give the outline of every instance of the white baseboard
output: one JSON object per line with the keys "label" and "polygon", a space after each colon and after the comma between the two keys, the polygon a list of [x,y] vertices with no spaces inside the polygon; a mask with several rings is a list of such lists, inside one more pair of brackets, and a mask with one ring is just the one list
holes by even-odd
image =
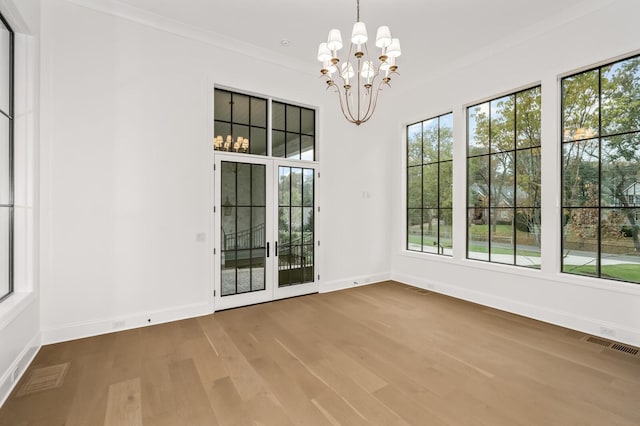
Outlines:
{"label": "white baseboard", "polygon": [[41,336],[38,332],[29,342],[18,356],[13,362],[7,371],[6,370],[0,379],[0,407],[3,405],[22,376],[37,354],[41,346]]}
{"label": "white baseboard", "polygon": [[78,323],[52,328],[42,329],[42,344],[50,344],[109,333],[174,321],[206,315],[213,313],[213,307],[208,303],[193,304],[175,307],[168,309],[130,315],[93,321]]}
{"label": "white baseboard", "polygon": [[319,286],[319,292],[323,293],[341,290],[375,283],[390,280],[391,278],[391,273],[375,273],[366,275],[347,278],[325,282],[321,282]]}
{"label": "white baseboard", "polygon": [[[427,290],[476,303],[541,321],[609,339],[640,347],[640,331],[619,324],[605,323],[571,313],[534,305],[496,295],[481,292],[453,285],[399,273],[394,273],[391,278],[395,281]],[[603,328],[617,331],[615,336],[601,333]]]}

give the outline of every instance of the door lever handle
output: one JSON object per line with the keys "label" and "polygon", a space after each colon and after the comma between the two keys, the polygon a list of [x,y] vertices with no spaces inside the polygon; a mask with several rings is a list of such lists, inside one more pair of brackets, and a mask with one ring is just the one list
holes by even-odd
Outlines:
{"label": "door lever handle", "polygon": [[275,245],[275,255],[277,258],[278,254],[278,243],[276,240]]}
{"label": "door lever handle", "polygon": [[268,258],[270,255],[270,244],[271,243],[267,242],[266,247],[266,257]]}

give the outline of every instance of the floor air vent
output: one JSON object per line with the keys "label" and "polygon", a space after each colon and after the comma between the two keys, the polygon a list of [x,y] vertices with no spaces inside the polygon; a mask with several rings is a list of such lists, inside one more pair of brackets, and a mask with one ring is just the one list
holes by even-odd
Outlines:
{"label": "floor air vent", "polygon": [[616,343],[611,346],[611,350],[612,349],[626,353],[632,355],[638,355],[639,351],[638,349],[628,346]]}
{"label": "floor air vent", "polygon": [[599,345],[609,349],[625,353],[634,356],[640,356],[640,349],[630,346],[618,343],[615,343],[607,340],[592,336],[586,336],[580,340]]}
{"label": "floor air vent", "polygon": [[45,367],[35,368],[30,371],[24,381],[17,393],[17,397],[23,396],[42,391],[54,389],[61,387],[70,364],[68,361],[67,363]]}
{"label": "floor air vent", "polygon": [[589,337],[585,339],[585,341],[607,347],[610,347],[612,343],[606,340],[597,338],[598,337],[589,336]]}

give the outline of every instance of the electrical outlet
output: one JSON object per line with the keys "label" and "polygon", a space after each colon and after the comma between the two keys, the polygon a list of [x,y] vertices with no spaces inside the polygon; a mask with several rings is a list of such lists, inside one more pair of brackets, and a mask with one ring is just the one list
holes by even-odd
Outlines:
{"label": "electrical outlet", "polygon": [[616,336],[616,332],[614,329],[606,327],[600,327],[600,331],[601,335],[612,337],[614,337]]}
{"label": "electrical outlet", "polygon": [[119,320],[121,321],[114,321],[113,324],[113,328],[116,329],[123,328],[125,325],[125,321],[123,320]]}

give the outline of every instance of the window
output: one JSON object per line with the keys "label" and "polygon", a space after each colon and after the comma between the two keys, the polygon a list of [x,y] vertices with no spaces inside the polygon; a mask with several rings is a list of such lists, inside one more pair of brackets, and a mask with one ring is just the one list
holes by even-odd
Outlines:
{"label": "window", "polygon": [[13,82],[14,58],[14,34],[4,17],[0,14],[0,301],[12,293],[13,289],[13,218],[14,214],[13,165],[13,94],[14,86]]}
{"label": "window", "polygon": [[407,126],[407,250],[426,252],[451,256],[452,252],[452,146],[453,142],[452,129],[452,112]]}
{"label": "window", "polygon": [[272,130],[273,149],[271,154],[275,157],[282,157],[290,159],[297,159],[313,161],[315,148],[315,111],[310,109],[274,101],[272,105],[273,111]]}
{"label": "window", "polygon": [[[221,151],[278,157],[283,158],[312,161],[316,160],[315,133],[316,121],[315,110],[303,107],[222,89],[214,89],[214,125],[215,135],[213,143],[215,151]],[[268,114],[269,104],[272,112],[271,129],[268,128]],[[271,150],[268,151],[268,131],[272,130]]]}
{"label": "window", "polygon": [[267,103],[266,99],[219,89],[215,89],[214,98],[214,123],[215,133],[214,150],[261,155],[267,156]]}
{"label": "window", "polygon": [[590,276],[640,283],[640,247],[637,197],[640,187],[640,55],[562,78],[562,233],[562,272]]}
{"label": "window", "polygon": [[540,268],[540,196],[541,166],[540,162],[541,90],[539,86],[475,105],[467,109],[467,258],[535,268]]}

